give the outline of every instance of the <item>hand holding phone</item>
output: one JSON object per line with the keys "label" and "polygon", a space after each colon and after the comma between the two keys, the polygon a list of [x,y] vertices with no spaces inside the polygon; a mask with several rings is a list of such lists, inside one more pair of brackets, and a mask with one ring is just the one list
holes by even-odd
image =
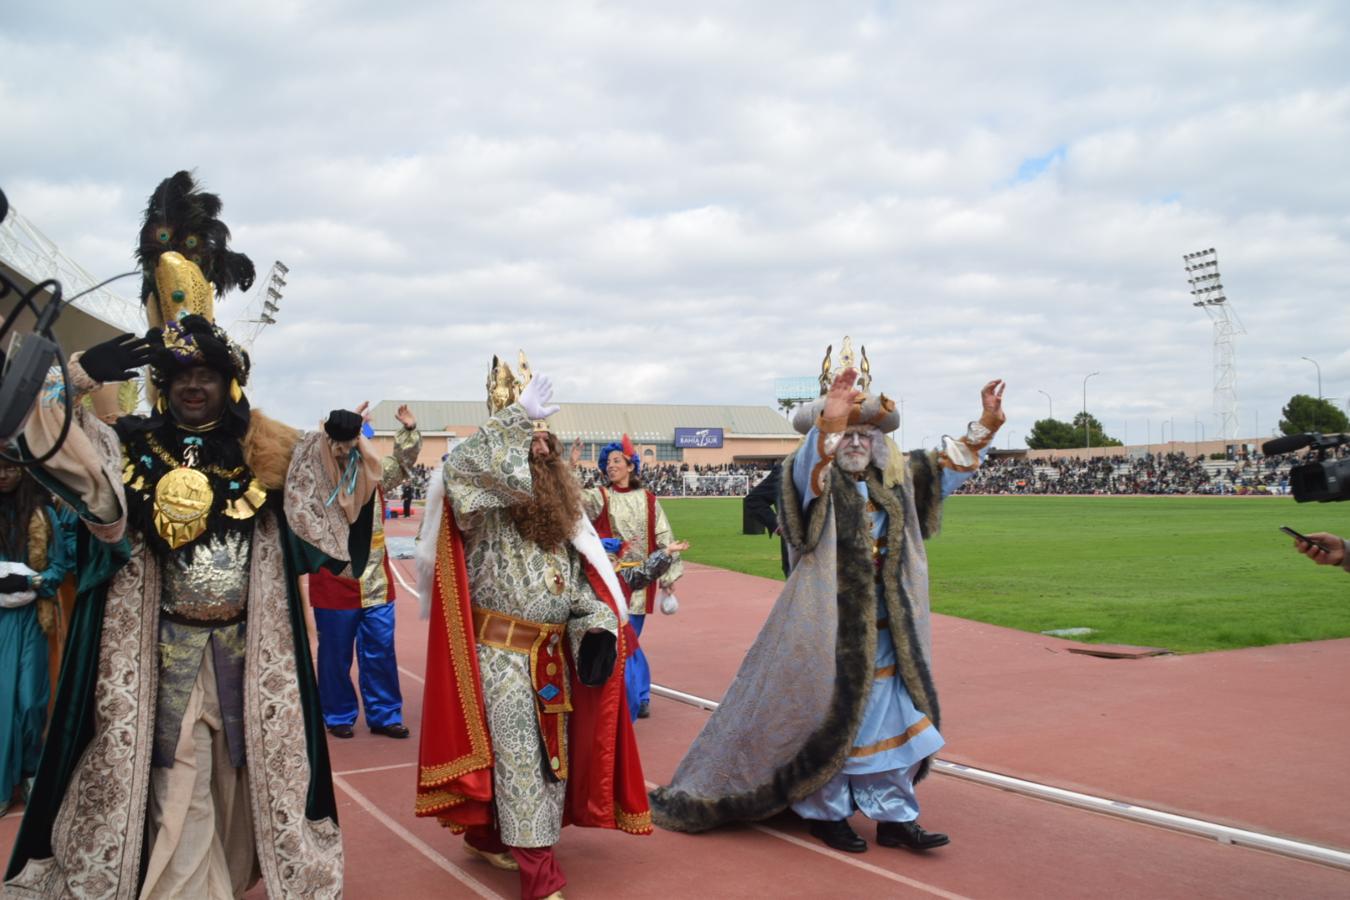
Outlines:
{"label": "hand holding phone", "polygon": [[1280,526],[1279,530],[1289,536],[1319,549],[1325,552],[1330,552],[1330,548],[1323,543],[1312,538],[1302,534],[1287,526]]}

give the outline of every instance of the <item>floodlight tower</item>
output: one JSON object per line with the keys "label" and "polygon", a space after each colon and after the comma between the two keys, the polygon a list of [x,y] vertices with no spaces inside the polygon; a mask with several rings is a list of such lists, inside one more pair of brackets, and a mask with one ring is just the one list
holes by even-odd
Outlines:
{"label": "floodlight tower", "polygon": [[1183,260],[1194,300],[1192,305],[1203,310],[1213,323],[1213,405],[1218,429],[1217,438],[1227,441],[1238,438],[1238,420],[1234,336],[1246,333],[1240,319],[1225,295],[1218,266],[1216,249],[1210,249],[1184,254]]}
{"label": "floodlight tower", "polygon": [[240,344],[246,349],[250,349],[263,329],[268,325],[275,324],[275,316],[279,309],[279,302],[282,297],[282,290],[287,284],[285,276],[289,273],[289,267],[277,259],[272,265],[266,278],[259,283],[243,316],[236,324],[252,326]]}

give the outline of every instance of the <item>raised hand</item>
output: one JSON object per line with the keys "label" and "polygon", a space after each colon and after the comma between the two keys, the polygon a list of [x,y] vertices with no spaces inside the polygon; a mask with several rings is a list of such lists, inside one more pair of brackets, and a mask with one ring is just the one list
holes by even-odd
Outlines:
{"label": "raised hand", "polygon": [[415,430],[417,427],[417,421],[407,405],[404,404],[399,406],[396,412],[395,417],[406,430]]}
{"label": "raised hand", "polygon": [[1002,408],[1002,399],[1006,384],[1002,379],[996,379],[987,383],[981,391],[982,413],[982,421],[991,427],[995,424],[1002,425],[1006,420],[1006,415]]}
{"label": "raised hand", "polygon": [[125,333],[88,349],[81,355],[80,364],[91,379],[102,383],[126,381],[137,376],[134,370],[150,363],[151,347],[147,341],[131,333]]}
{"label": "raised hand", "polygon": [[551,404],[553,391],[550,377],[538,372],[521,393],[518,401],[524,409],[529,418],[536,420],[548,418],[560,410],[560,406]]}
{"label": "raised hand", "polygon": [[583,444],[581,438],[577,437],[571,445],[569,455],[569,462],[572,467],[578,466],[581,460],[583,451]]}
{"label": "raised hand", "polygon": [[847,368],[835,377],[826,395],[826,402],[821,416],[826,419],[837,419],[848,415],[853,405],[863,396],[863,392],[853,389],[858,377],[857,369]]}

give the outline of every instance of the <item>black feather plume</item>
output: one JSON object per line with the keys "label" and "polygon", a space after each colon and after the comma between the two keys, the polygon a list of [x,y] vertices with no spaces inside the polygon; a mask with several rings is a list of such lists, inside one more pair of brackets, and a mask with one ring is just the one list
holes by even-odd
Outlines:
{"label": "black feather plume", "polygon": [[218,195],[200,190],[191,172],[180,171],[159,184],[150,197],[146,208],[136,256],[142,268],[142,302],[146,301],[154,289],[154,273],[160,257],[164,252],[175,251],[197,264],[206,278],[215,285],[218,297],[237,287],[246,291],[254,281],[254,266],[247,256],[229,249],[230,230],[219,217],[223,205]]}

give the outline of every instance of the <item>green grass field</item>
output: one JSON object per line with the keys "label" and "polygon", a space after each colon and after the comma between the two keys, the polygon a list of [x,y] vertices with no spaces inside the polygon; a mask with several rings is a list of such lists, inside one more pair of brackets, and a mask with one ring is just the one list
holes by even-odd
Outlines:
{"label": "green grass field", "polygon": [[[1162,647],[1183,653],[1350,636],[1350,574],[1315,565],[1291,550],[1291,541],[1275,529],[1284,523],[1298,530],[1350,534],[1350,504],[1297,504],[1291,499],[1130,497],[1116,498],[958,496],[948,501],[942,533],[928,544],[933,608],[937,612],[1035,632],[1070,627],[1094,628],[1090,641]],[[677,536],[693,543],[684,556],[690,561],[781,579],[777,538],[742,535],[740,499],[675,499],[662,501]]]}

